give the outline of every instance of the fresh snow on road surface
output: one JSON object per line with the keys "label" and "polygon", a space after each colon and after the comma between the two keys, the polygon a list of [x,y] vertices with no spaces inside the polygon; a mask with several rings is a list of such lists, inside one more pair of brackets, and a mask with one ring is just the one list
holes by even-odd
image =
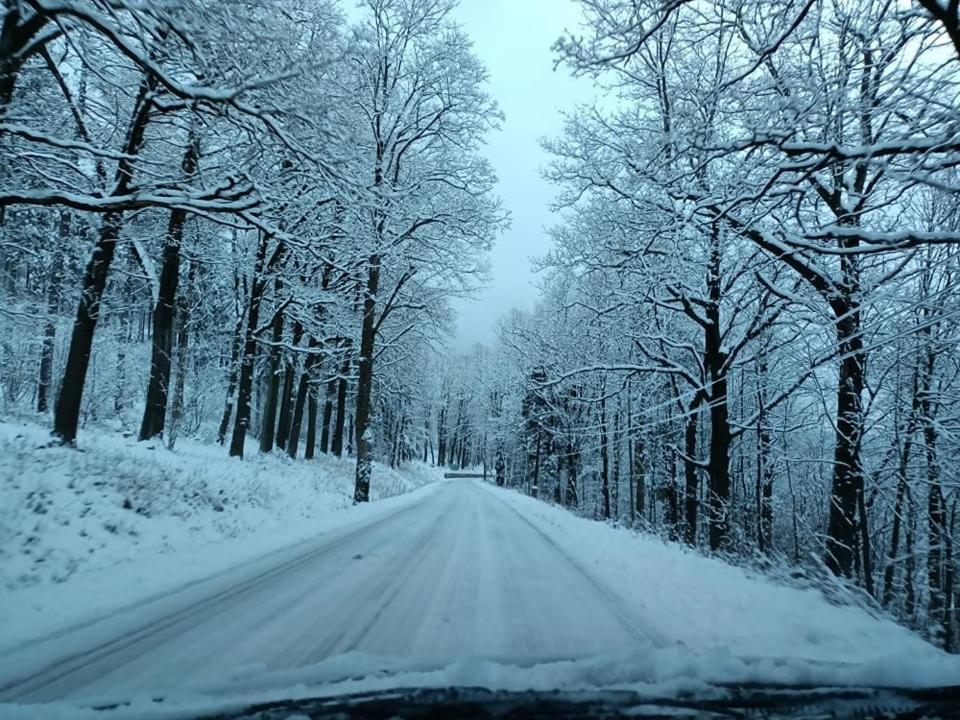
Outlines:
{"label": "fresh snow on road surface", "polygon": [[[260,456],[255,450],[243,461],[227,457],[224,447],[182,439],[173,453],[157,442],[141,443],[106,430],[82,431],[78,450],[50,446],[49,429],[30,422],[0,422],[0,656],[21,643],[100,616],[120,607],[207,577],[249,559],[307,539],[357,518],[357,511],[343,512],[352,505],[354,461],[323,455],[312,461],[292,461],[282,455]],[[440,477],[439,469],[416,464],[399,472],[376,463],[375,499],[399,495]]]}
{"label": "fresh snow on road surface", "polygon": [[[161,598],[121,610],[99,621],[19,648],[0,659],[0,699],[10,704],[60,700],[84,704],[134,698],[193,696],[215,708],[214,696],[286,697],[331,692],[414,685],[474,685],[514,689],[621,685],[690,690],[707,682],[736,681],[910,685],[960,683],[960,659],[946,655],[903,628],[854,608],[830,605],[818,592],[788,588],[649,538],[574,517],[562,510],[476,480],[437,482],[402,497],[341,513],[351,520],[299,544]],[[143,702],[152,715],[176,717],[176,704]]]}

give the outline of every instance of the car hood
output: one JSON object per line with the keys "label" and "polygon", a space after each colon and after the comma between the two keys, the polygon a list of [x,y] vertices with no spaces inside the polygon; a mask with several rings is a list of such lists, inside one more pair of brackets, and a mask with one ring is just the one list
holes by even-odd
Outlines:
{"label": "car hood", "polygon": [[[332,708],[343,717],[382,717],[364,712],[406,705],[409,717],[419,717],[418,709],[448,702],[448,712],[440,716],[497,717],[501,715],[462,715],[459,702],[492,709],[522,706],[531,709],[548,702],[597,713],[605,707],[637,710],[648,706],[657,712],[698,712],[703,703],[767,703],[777,695],[795,704],[805,700],[842,701],[851,692],[851,707],[893,705],[906,708],[943,696],[960,704],[960,657],[945,655],[922,666],[893,657],[853,665],[806,658],[736,657],[722,650],[694,654],[680,647],[576,658],[474,658],[448,663],[351,653],[296,669],[271,671],[255,666],[238,669],[217,685],[178,688],[136,697],[83,697],[43,706],[43,716],[49,720],[94,718],[110,720],[196,718],[247,718],[334,717],[326,712]],[[0,706],[0,716],[17,720],[37,717],[37,705]],[[569,717],[621,717],[615,713],[607,715],[565,715]],[[503,717],[539,717],[524,714]]]}

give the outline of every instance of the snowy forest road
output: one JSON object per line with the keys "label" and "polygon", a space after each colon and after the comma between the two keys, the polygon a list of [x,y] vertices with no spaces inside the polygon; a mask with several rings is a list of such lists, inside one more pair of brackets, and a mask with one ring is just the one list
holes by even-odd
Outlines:
{"label": "snowy forest road", "polygon": [[248,673],[299,668],[350,652],[405,658],[438,666],[469,657],[532,662],[614,652],[654,641],[652,630],[615,595],[497,495],[506,491],[470,479],[436,483],[419,500],[371,522],[360,522],[297,547],[297,552],[278,557],[266,568],[248,569],[244,578],[229,574],[139,606],[128,608],[98,622],[24,647],[0,660],[0,701],[34,702],[70,698],[119,698],[213,684]]}

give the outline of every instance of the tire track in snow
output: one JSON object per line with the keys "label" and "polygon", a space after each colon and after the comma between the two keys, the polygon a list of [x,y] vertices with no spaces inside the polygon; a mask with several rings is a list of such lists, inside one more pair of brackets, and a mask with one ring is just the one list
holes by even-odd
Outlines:
{"label": "tire track in snow", "polygon": [[[29,700],[45,689],[60,683],[98,663],[109,661],[131,647],[186,624],[188,630],[192,621],[203,621],[205,613],[215,609],[219,615],[242,600],[245,595],[278,580],[286,575],[294,574],[305,566],[370,532],[383,529],[384,524],[392,524],[413,506],[405,506],[359,527],[317,548],[311,550],[199,600],[179,610],[172,612],[88,650],[69,654],[24,676],[16,677],[0,685],[0,701]],[[145,605],[138,604],[124,611],[135,610]],[[53,639],[59,639],[64,633],[58,633]],[[52,639],[48,637],[35,645]]]}
{"label": "tire track in snow", "polygon": [[439,512],[419,534],[409,550],[402,555],[397,564],[365,593],[363,602],[357,601],[353,603],[358,609],[369,602],[374,602],[376,608],[360,627],[344,626],[319,652],[313,651],[311,655],[313,660],[319,660],[337,654],[348,652],[357,648],[369,634],[372,628],[406,586],[408,577],[408,570],[416,565],[430,550],[437,528],[444,520],[445,512]]}
{"label": "tire track in snow", "polygon": [[547,534],[532,522],[518,510],[489,490],[484,489],[487,494],[506,507],[552,549],[556,554],[560,556],[603,597],[631,637],[639,643],[651,643],[660,648],[676,644],[668,639],[648,622],[643,622],[644,631],[637,630],[638,619],[633,612],[624,607],[624,600],[615,594],[572,557]]}

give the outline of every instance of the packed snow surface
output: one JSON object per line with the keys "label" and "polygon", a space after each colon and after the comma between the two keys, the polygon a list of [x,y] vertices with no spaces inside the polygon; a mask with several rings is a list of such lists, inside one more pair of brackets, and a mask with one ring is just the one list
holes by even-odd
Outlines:
{"label": "packed snow surface", "polygon": [[[750,681],[822,684],[939,685],[960,683],[960,659],[947,655],[900,626],[855,608],[831,604],[817,591],[790,588],[657,540],[570,515],[566,511],[477,480],[435,482],[400,496],[333,513],[316,522],[311,538],[256,554],[249,542],[234,554],[234,567],[133,602],[121,587],[122,608],[9,648],[0,658],[0,714],[30,718],[36,701],[59,701],[44,709],[48,716],[82,716],[81,708],[118,700],[133,700],[111,714],[120,717],[183,717],[248,701],[402,687],[464,685],[516,690],[616,686],[672,693],[702,690],[710,683]],[[90,571],[121,585],[128,571],[141,578],[155,561],[151,559],[121,572]],[[3,610],[21,616],[25,590],[5,596]],[[47,582],[37,586],[56,594],[59,586]]]}

